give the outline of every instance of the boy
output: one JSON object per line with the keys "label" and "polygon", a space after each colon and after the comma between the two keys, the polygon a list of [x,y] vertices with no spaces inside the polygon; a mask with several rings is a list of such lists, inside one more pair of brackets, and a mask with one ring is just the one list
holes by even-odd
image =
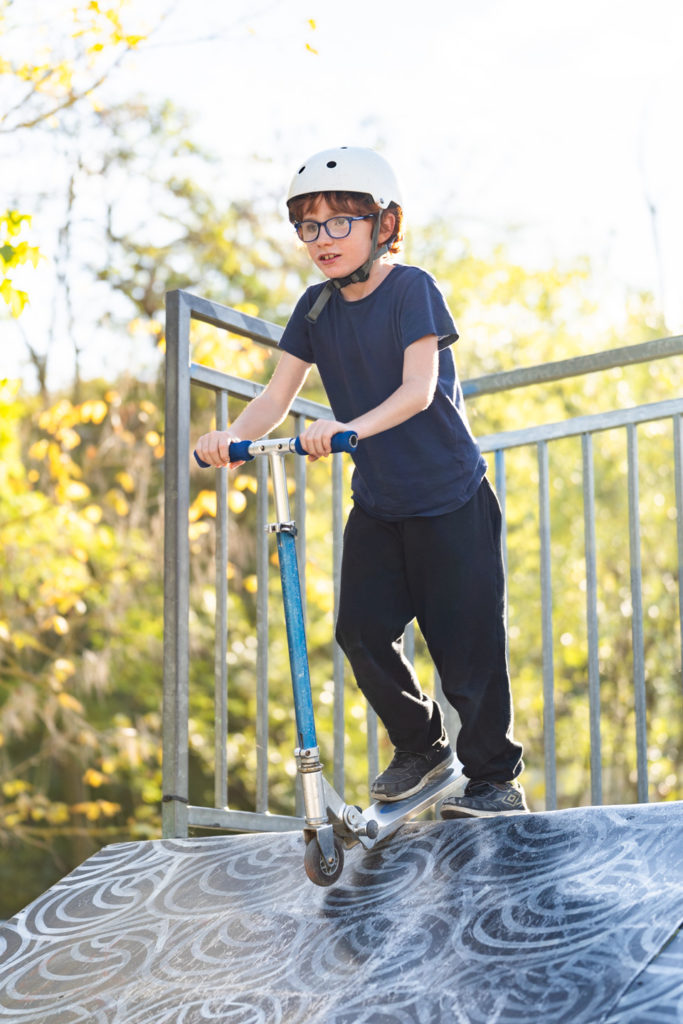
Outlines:
{"label": "boy", "polygon": [[198,455],[212,466],[226,466],[230,441],[265,436],[285,418],[313,363],[317,364],[335,419],[314,421],[300,437],[311,460],[329,455],[332,434],[351,429],[359,436],[352,487],[354,504],[345,529],[340,600],[336,637],[353,669],[357,683],[386,728],[395,749],[393,760],[371,785],[372,798],[393,802],[418,792],[451,764],[453,757],[439,705],[423,692],[412,668],[403,655],[402,640],[406,625],[416,617],[447,696],[461,718],[456,750],[469,782],[463,796],[447,798],[441,808],[443,817],[486,816],[527,811],[523,790],[516,780],[522,769],[522,747],[512,739],[512,707],[506,659],[500,508],[485,474],[487,466],[469,429],[451,349],[459,334],[434,279],[419,268],[390,263],[386,255],[397,252],[402,222],[401,195],[391,166],[374,150],[342,146],[313,155],[294,175],[287,198],[290,220],[328,282],[310,287],[299,301],[279,343],[283,353],[267,387],[243,411],[227,431],[206,433],[196,444]]}

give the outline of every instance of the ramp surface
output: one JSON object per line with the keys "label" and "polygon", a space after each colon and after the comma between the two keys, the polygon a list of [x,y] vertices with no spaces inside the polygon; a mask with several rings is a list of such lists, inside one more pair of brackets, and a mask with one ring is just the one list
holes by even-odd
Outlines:
{"label": "ramp surface", "polygon": [[303,875],[303,841],[299,833],[216,837],[113,845],[100,852],[0,929],[0,1021],[15,1024],[325,1024],[543,1024],[557,1023],[671,1024],[683,1014],[683,948],[674,937],[683,917],[683,803],[646,806],[580,809],[494,820],[412,823],[375,851],[351,850],[341,880],[331,889],[316,888]]}

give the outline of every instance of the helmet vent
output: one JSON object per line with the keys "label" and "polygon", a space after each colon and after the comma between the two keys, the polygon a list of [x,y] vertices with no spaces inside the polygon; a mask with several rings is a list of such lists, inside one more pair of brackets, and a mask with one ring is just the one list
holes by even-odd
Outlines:
{"label": "helmet vent", "polygon": [[337,166],[337,162],[333,160],[331,160],[327,162],[326,166],[331,169]]}
{"label": "helmet vent", "polygon": [[297,173],[300,174],[305,170],[306,166],[307,165],[302,165],[302,166]]}

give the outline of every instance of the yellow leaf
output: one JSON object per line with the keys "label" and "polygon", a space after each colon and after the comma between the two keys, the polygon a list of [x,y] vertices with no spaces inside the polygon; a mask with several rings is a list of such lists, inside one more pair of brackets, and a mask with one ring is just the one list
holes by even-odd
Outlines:
{"label": "yellow leaf", "polygon": [[196,541],[203,535],[209,532],[210,528],[208,523],[206,521],[202,520],[203,521],[190,523],[188,530],[188,536],[191,541]]}
{"label": "yellow leaf", "polygon": [[98,788],[107,780],[105,775],[93,768],[88,768],[83,776],[83,781],[88,785],[94,788]]}
{"label": "yellow leaf", "polygon": [[231,490],[228,497],[228,504],[231,511],[236,514],[243,512],[247,504],[246,498],[241,491]]}
{"label": "yellow leaf", "polygon": [[61,615],[55,615],[47,622],[45,628],[52,628],[54,632],[60,635],[66,635],[69,631],[69,625],[67,620]]}
{"label": "yellow leaf", "polygon": [[75,666],[71,660],[63,658],[60,658],[55,661],[53,666],[56,678],[59,682],[63,682],[75,674]]}
{"label": "yellow leaf", "polygon": [[90,496],[90,490],[87,485],[77,481],[70,481],[59,490],[62,496],[67,500],[77,501]]}
{"label": "yellow leaf", "polygon": [[30,783],[21,779],[14,779],[3,783],[2,788],[3,793],[7,798],[12,799],[24,792],[30,792],[32,788]]}
{"label": "yellow leaf", "polygon": [[70,816],[67,805],[63,803],[53,803],[47,808],[46,813],[47,820],[52,824],[57,825],[64,824],[68,821]]}
{"label": "yellow leaf", "polygon": [[127,515],[130,509],[130,507],[124,496],[118,491],[114,490],[110,490],[106,496],[107,503],[112,506],[117,515],[122,517]]}
{"label": "yellow leaf", "polygon": [[121,806],[117,803],[104,800],[99,800],[98,803],[102,814],[107,817],[112,817],[121,810]]}
{"label": "yellow leaf", "polygon": [[70,427],[63,427],[55,435],[66,450],[71,450],[80,445],[81,439],[78,433]]}
{"label": "yellow leaf", "polygon": [[83,511],[83,515],[87,521],[93,524],[97,524],[101,521],[103,513],[101,507],[91,504],[86,507]]}
{"label": "yellow leaf", "polygon": [[151,447],[155,447],[159,445],[161,441],[161,437],[156,431],[152,430],[147,432],[145,436],[145,440],[147,444]]}
{"label": "yellow leaf", "polygon": [[131,474],[125,471],[120,471],[116,476],[116,480],[122,488],[122,489],[128,493],[132,493],[135,487],[135,483]]}
{"label": "yellow leaf", "polygon": [[234,487],[240,491],[248,490],[252,493],[256,493],[257,489],[257,479],[252,475],[242,474],[238,474],[234,481]]}
{"label": "yellow leaf", "polygon": [[29,457],[38,461],[43,459],[47,453],[49,442],[44,438],[31,445],[28,452]]}
{"label": "yellow leaf", "polygon": [[88,400],[81,405],[80,412],[82,422],[91,422],[98,424],[102,422],[107,415],[108,409],[106,402],[99,400]]}
{"label": "yellow leaf", "polygon": [[246,577],[244,581],[244,586],[245,590],[249,593],[256,593],[258,589],[258,580],[256,575],[253,574]]}
{"label": "yellow leaf", "polygon": [[318,51],[310,45],[311,44],[306,43],[305,47],[307,51],[315,55],[318,55]]}
{"label": "yellow leaf", "polygon": [[215,518],[217,509],[217,500],[215,491],[201,490],[191,505],[189,511],[189,518],[190,522],[195,522],[200,519],[203,515],[208,515]]}
{"label": "yellow leaf", "polygon": [[59,704],[64,708],[79,713],[83,713],[84,709],[82,704],[74,697],[70,694],[65,692],[60,692],[57,698]]}
{"label": "yellow leaf", "polygon": [[95,821],[100,817],[101,813],[99,802],[93,801],[84,801],[73,805],[73,811],[77,813],[84,814],[89,821]]}

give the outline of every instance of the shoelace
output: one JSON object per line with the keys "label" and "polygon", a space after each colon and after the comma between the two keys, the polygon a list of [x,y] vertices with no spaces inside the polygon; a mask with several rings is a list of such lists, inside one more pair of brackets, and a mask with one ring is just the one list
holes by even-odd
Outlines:
{"label": "shoelace", "polygon": [[465,793],[469,796],[472,796],[483,793],[491,786],[491,783],[484,780],[477,781],[468,783]]}

